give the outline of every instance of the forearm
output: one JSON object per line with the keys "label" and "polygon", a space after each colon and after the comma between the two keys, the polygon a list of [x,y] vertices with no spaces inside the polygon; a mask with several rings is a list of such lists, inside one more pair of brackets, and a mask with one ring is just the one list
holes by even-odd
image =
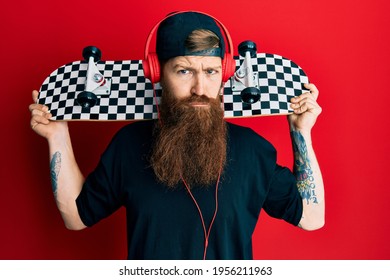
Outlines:
{"label": "forearm", "polygon": [[325,210],[324,191],[324,186],[322,176],[318,162],[312,145],[310,132],[291,129],[291,135],[294,152],[294,173],[297,179],[297,187],[303,201],[303,212],[301,220],[299,224],[303,229],[310,230],[314,230],[320,228],[324,225]]}
{"label": "forearm", "polygon": [[75,201],[81,190],[84,182],[84,178],[76,162],[73,151],[69,134],[55,136],[55,139],[49,139],[50,163],[50,168],[52,187],[53,193],[59,210],[67,228],[76,230],[84,228],[85,226],[80,219]]}

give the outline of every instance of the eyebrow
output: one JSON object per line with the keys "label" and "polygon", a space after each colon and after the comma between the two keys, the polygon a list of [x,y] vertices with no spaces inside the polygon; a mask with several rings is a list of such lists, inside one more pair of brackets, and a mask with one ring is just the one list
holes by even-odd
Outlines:
{"label": "eyebrow", "polygon": [[[187,63],[178,63],[173,66],[173,69],[181,68],[190,69],[195,69],[195,68],[191,66],[186,64]],[[222,69],[222,65],[212,65],[205,68],[206,69]]]}

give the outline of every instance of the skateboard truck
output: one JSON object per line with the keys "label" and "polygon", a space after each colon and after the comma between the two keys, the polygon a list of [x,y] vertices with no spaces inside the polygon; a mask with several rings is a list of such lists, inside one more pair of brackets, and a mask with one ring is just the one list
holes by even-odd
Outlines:
{"label": "skateboard truck", "polygon": [[109,95],[111,88],[111,79],[104,77],[97,68],[96,64],[101,58],[101,51],[97,48],[93,46],[89,46],[83,49],[83,57],[88,63],[87,75],[85,85],[85,91],[81,92],[77,97],[77,103],[83,108],[89,108],[95,106],[98,100],[98,96]]}
{"label": "skateboard truck", "polygon": [[232,79],[232,92],[241,92],[241,98],[243,102],[251,104],[255,103],[260,100],[260,95],[258,73],[254,73],[253,70],[251,59],[257,56],[257,50],[255,42],[250,41],[245,41],[239,44],[238,49],[240,56],[244,57],[244,61],[240,67],[235,73]]}

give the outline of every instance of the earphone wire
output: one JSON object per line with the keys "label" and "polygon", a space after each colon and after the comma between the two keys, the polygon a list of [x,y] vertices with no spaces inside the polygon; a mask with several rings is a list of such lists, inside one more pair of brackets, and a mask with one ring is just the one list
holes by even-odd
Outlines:
{"label": "earphone wire", "polygon": [[182,180],[196,207],[200,216],[205,238],[204,244],[204,248],[203,259],[204,261],[206,258],[208,245],[209,237],[210,233],[216,217],[218,209],[218,188],[220,180],[220,178],[222,170],[222,165],[221,167],[218,176],[218,177],[215,190],[215,208],[212,220],[211,221],[208,230],[206,230],[206,227],[203,215],[201,210],[196,200],[191,191],[189,186],[182,176],[181,177]]}

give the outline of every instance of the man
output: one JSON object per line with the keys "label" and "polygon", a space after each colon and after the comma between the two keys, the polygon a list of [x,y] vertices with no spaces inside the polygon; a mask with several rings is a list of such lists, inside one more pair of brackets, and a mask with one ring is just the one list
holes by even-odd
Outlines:
{"label": "man", "polygon": [[[294,151],[294,173],[276,164],[276,153],[271,144],[249,129],[224,122],[221,106],[223,61],[226,47],[220,29],[214,19],[201,13],[187,12],[169,16],[159,25],[157,37],[157,53],[161,69],[162,100],[159,109],[159,121],[144,121],[124,126],[113,139],[94,171],[85,180],[74,158],[67,122],[50,122],[50,114],[45,106],[37,104],[30,105],[32,130],[48,140],[49,145],[52,185],[57,204],[67,228],[77,230],[93,225],[123,206],[127,209],[128,259],[252,259],[252,235],[261,209],[265,210],[269,215],[308,230],[320,229],[324,223],[324,192],[320,169],[311,142],[311,130],[321,109],[317,103],[318,91],[312,83],[305,87],[310,91],[290,100],[294,113],[288,117]],[[34,91],[32,96],[35,102],[38,93]]]}

